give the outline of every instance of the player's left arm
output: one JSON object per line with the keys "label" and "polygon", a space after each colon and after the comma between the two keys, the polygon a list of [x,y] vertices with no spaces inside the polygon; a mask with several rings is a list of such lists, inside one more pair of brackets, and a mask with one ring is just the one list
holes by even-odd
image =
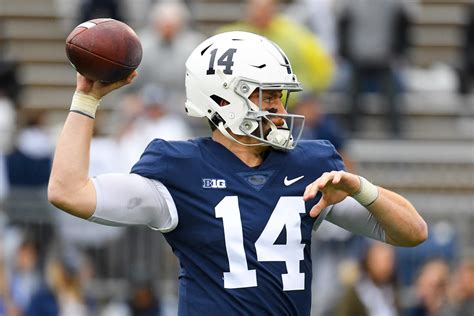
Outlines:
{"label": "player's left arm", "polygon": [[366,208],[375,218],[384,230],[386,242],[393,245],[400,246],[416,246],[428,238],[427,225],[415,208],[409,201],[400,195],[386,189],[375,186],[365,179],[354,174],[343,171],[333,171],[324,174],[306,187],[304,194],[304,200],[307,201],[315,197],[318,192],[322,192],[322,197],[314,207],[310,210],[310,216],[316,217],[324,208],[342,201],[347,197],[351,196]]}

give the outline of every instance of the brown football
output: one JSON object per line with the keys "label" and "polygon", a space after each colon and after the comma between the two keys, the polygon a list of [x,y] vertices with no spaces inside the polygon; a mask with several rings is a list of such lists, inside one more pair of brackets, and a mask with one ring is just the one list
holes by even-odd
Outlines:
{"label": "brown football", "polygon": [[88,21],[76,26],[66,39],[66,54],[73,67],[81,74],[89,79],[108,83],[118,81],[125,78],[140,65],[142,57],[142,49],[140,41],[133,29],[123,22],[108,18],[102,18]]}

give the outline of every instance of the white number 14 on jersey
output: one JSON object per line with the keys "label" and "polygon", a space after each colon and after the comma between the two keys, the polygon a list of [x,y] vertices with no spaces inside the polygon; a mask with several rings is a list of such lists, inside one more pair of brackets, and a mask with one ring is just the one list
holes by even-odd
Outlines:
{"label": "white number 14 on jersey", "polygon": [[[300,213],[305,213],[305,206],[302,197],[285,197],[280,198],[271,215],[266,226],[255,243],[256,252],[258,261],[284,261],[288,272],[282,275],[283,290],[303,290],[305,274],[300,272],[300,261],[304,259],[304,244],[301,244],[301,220]],[[243,232],[237,196],[226,196],[215,208],[216,218],[222,218],[223,222],[225,241],[229,264],[229,272],[224,272],[224,287],[231,289],[257,286],[256,270],[249,270],[246,258],[243,239]],[[286,244],[274,244],[285,226],[287,240]]]}

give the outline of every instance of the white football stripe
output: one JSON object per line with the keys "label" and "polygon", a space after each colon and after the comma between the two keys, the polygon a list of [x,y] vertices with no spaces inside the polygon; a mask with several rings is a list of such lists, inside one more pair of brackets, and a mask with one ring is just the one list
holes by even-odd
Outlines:
{"label": "white football stripe", "polygon": [[[93,27],[97,25],[97,24],[93,22],[87,21],[88,22],[83,22],[83,23],[77,26],[78,27],[83,27],[88,28],[88,29]],[[108,20],[113,20],[109,18],[104,18],[103,21],[104,22]]]}
{"label": "white football stripe", "polygon": [[87,21],[89,22],[85,22],[77,26],[78,27],[83,27],[88,28],[88,29],[93,27],[97,25],[97,24]]}

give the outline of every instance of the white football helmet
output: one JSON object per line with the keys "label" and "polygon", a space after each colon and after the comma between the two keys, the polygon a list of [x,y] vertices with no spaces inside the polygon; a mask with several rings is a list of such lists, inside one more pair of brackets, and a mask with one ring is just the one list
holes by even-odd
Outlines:
{"label": "white football helmet", "polygon": [[[282,50],[274,43],[263,37],[252,33],[242,32],[228,32],[213,36],[202,43],[191,53],[186,62],[186,111],[188,115],[198,117],[207,117],[224,136],[245,145],[269,145],[277,149],[290,150],[294,148],[301,135],[304,123],[304,117],[300,115],[284,114],[277,114],[262,110],[262,90],[281,90],[286,99],[285,106],[291,91],[298,91],[302,90],[301,86],[292,70],[289,60]],[[235,139],[228,131],[236,135],[246,135],[258,140],[258,144],[246,144]],[[258,88],[260,92],[259,105],[250,101],[249,97]],[[278,127],[270,121],[272,116],[282,117],[286,123]],[[264,131],[262,126],[266,120],[271,130]]]}

